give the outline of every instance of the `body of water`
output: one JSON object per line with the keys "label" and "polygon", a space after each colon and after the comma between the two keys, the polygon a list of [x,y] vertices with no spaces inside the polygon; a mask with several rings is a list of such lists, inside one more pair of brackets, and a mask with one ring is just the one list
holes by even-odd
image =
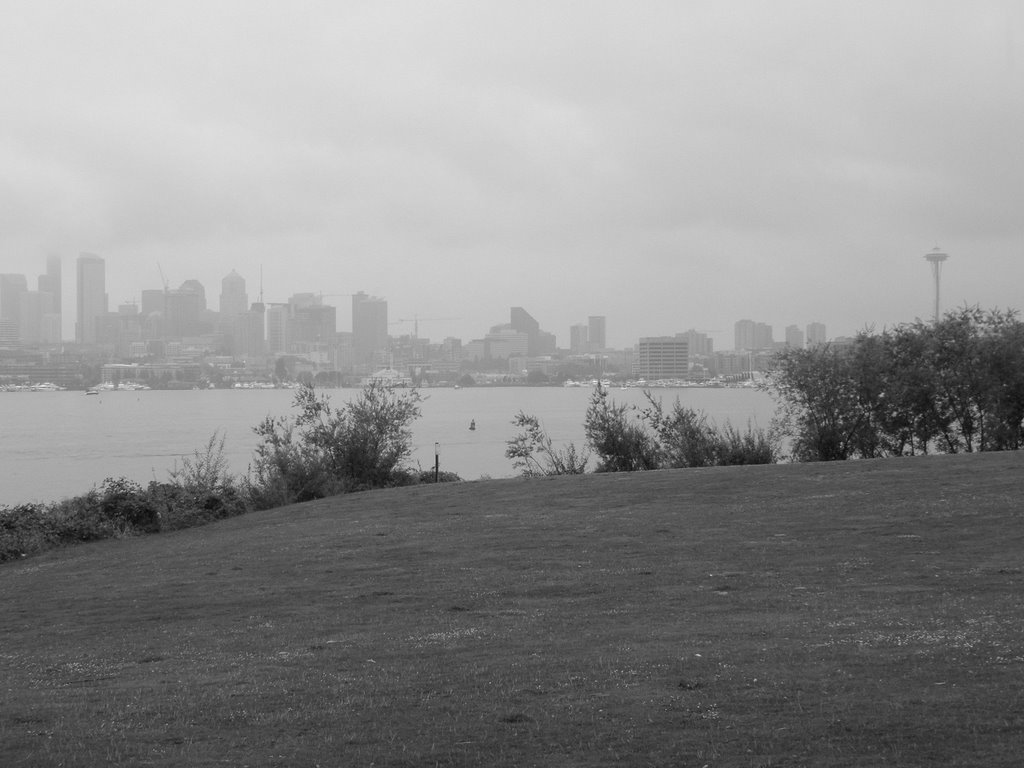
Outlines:
{"label": "body of water", "polygon": [[[56,500],[88,491],[108,477],[125,477],[144,485],[151,480],[165,481],[176,463],[204,448],[215,430],[225,436],[225,454],[234,473],[245,474],[258,441],[252,430],[265,416],[292,415],[293,390],[236,390],[158,391],[108,391],[91,397],[79,392],[0,392],[0,505]],[[441,469],[454,472],[466,480],[515,475],[513,465],[504,455],[506,443],[517,431],[510,422],[519,410],[537,416],[557,445],[572,441],[581,447],[585,444],[583,421],[591,393],[590,388],[528,387],[472,387],[460,389],[423,389],[422,417],[413,424],[414,442],[413,465],[433,469],[435,442],[439,444]],[[669,407],[678,397],[684,406],[703,411],[719,425],[729,419],[734,425],[768,427],[775,408],[773,399],[763,392],[741,388],[655,389],[655,394]],[[611,390],[609,397],[616,402],[643,405],[647,403],[641,389]],[[353,389],[323,390],[339,406],[359,392]]]}

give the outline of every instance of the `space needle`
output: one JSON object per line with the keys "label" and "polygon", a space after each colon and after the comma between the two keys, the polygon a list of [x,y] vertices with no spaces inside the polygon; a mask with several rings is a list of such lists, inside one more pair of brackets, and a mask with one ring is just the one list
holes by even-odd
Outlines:
{"label": "space needle", "polygon": [[934,280],[934,320],[937,324],[940,319],[940,280],[942,264],[949,258],[948,254],[936,247],[923,257],[930,263]]}

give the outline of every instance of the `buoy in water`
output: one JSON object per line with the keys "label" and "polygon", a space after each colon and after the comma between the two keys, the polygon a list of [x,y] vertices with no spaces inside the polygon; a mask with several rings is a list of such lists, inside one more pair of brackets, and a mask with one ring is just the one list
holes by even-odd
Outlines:
{"label": "buoy in water", "polygon": [[471,431],[476,430],[476,429],[475,418],[473,421],[472,419],[469,428]]}

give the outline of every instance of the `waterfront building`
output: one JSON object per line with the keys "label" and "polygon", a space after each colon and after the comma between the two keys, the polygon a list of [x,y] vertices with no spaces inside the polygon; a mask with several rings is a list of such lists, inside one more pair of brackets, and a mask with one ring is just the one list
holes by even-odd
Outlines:
{"label": "waterfront building", "polygon": [[689,344],[684,334],[675,336],[643,337],[639,339],[634,369],[637,376],[650,381],[665,379],[686,379],[689,374]]}
{"label": "waterfront building", "polygon": [[529,356],[529,336],[525,333],[504,327],[500,327],[493,330],[485,336],[486,352],[487,358],[494,360]]}
{"label": "waterfront building", "polygon": [[98,256],[88,253],[81,253],[76,262],[77,281],[76,332],[75,338],[77,343],[88,345],[97,344],[98,335],[97,321],[108,313],[108,300],[105,283],[105,260]]}

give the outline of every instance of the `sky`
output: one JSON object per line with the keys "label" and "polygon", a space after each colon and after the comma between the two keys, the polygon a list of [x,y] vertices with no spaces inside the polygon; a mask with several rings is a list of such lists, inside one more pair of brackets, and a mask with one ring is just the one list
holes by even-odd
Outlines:
{"label": "sky", "polygon": [[65,335],[73,335],[75,258],[84,251],[105,257],[111,309],[147,290],[198,278],[216,310],[221,280],[232,268],[246,278],[250,296],[279,302],[298,292],[316,292],[339,307],[339,330],[351,329],[349,294],[362,291],[388,299],[393,334],[410,333],[416,317],[420,336],[478,338],[521,305],[567,347],[570,326],[604,314],[610,347],[693,328],[710,333],[719,349],[732,349],[735,320],[769,322],[780,340],[787,325],[824,322],[830,338],[932,317],[935,287],[924,255],[937,246],[951,254],[942,271],[942,307],[1022,308],[1024,258],[1024,6],[1016,0],[761,1],[677,0],[356,1],[147,0],[0,0],[0,272],[26,273],[32,289],[49,252],[64,258]]}

